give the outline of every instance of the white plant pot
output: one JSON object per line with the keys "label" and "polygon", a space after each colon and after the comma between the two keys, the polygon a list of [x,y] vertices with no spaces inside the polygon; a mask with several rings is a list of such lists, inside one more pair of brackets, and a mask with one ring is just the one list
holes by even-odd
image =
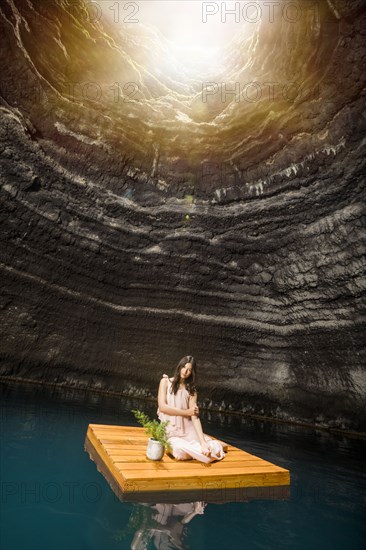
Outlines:
{"label": "white plant pot", "polygon": [[147,458],[158,461],[159,460],[161,460],[164,454],[164,446],[158,441],[154,439],[150,438],[149,437],[146,454]]}

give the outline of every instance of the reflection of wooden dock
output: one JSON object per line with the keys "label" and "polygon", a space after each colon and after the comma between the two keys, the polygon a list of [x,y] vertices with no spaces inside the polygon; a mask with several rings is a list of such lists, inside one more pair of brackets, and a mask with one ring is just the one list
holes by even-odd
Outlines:
{"label": "reflection of wooden dock", "polygon": [[164,494],[164,502],[173,501],[182,502],[186,500],[224,501],[231,500],[246,500],[254,498],[288,498],[290,477],[289,471],[239,449],[230,445],[226,445],[226,456],[222,461],[206,464],[194,460],[186,461],[177,461],[165,454],[162,460],[155,462],[146,458],[146,449],[148,437],[143,428],[107,425],[89,424],[85,444],[85,448],[120,500],[150,501],[161,502]]}

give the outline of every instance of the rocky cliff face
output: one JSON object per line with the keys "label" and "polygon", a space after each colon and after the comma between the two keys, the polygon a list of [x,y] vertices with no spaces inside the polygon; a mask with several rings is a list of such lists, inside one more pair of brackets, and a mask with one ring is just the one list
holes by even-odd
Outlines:
{"label": "rocky cliff face", "polygon": [[173,369],[184,354],[197,356],[202,405],[350,430],[365,430],[365,286],[365,52],[366,9],[362,0],[298,1],[298,11],[261,19],[251,35],[238,35],[225,49],[224,70],[203,76],[189,75],[173,60],[163,35],[146,28],[127,29],[87,16],[85,1],[4,0],[0,6],[1,82],[1,278],[1,375],[141,395],[155,395],[160,375]]}

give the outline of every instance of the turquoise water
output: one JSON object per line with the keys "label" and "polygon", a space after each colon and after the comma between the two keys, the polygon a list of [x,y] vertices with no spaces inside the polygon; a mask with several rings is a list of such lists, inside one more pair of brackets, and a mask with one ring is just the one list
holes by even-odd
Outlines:
{"label": "turquoise water", "polygon": [[238,417],[221,415],[201,415],[205,431],[291,471],[290,498],[281,500],[262,499],[222,504],[203,503],[178,505],[120,502],[83,448],[88,423],[136,425],[130,409],[138,407],[153,416],[157,410],[153,404],[74,391],[1,383],[1,525],[0,550],[65,550],[152,549],[171,550],[175,548],[196,550],[249,549],[366,549],[366,475],[365,471],[366,441],[283,424],[266,423]]}

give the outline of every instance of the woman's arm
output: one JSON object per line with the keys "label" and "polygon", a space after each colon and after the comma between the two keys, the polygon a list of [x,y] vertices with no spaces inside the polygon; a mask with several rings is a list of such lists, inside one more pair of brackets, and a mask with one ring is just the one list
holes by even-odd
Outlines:
{"label": "woman's arm", "polygon": [[190,417],[197,413],[198,413],[198,407],[190,405],[188,409],[182,409],[174,407],[168,406],[166,402],[166,396],[167,386],[168,382],[166,378],[162,378],[160,382],[158,396],[158,405],[159,411],[165,414],[173,416],[179,416]]}

